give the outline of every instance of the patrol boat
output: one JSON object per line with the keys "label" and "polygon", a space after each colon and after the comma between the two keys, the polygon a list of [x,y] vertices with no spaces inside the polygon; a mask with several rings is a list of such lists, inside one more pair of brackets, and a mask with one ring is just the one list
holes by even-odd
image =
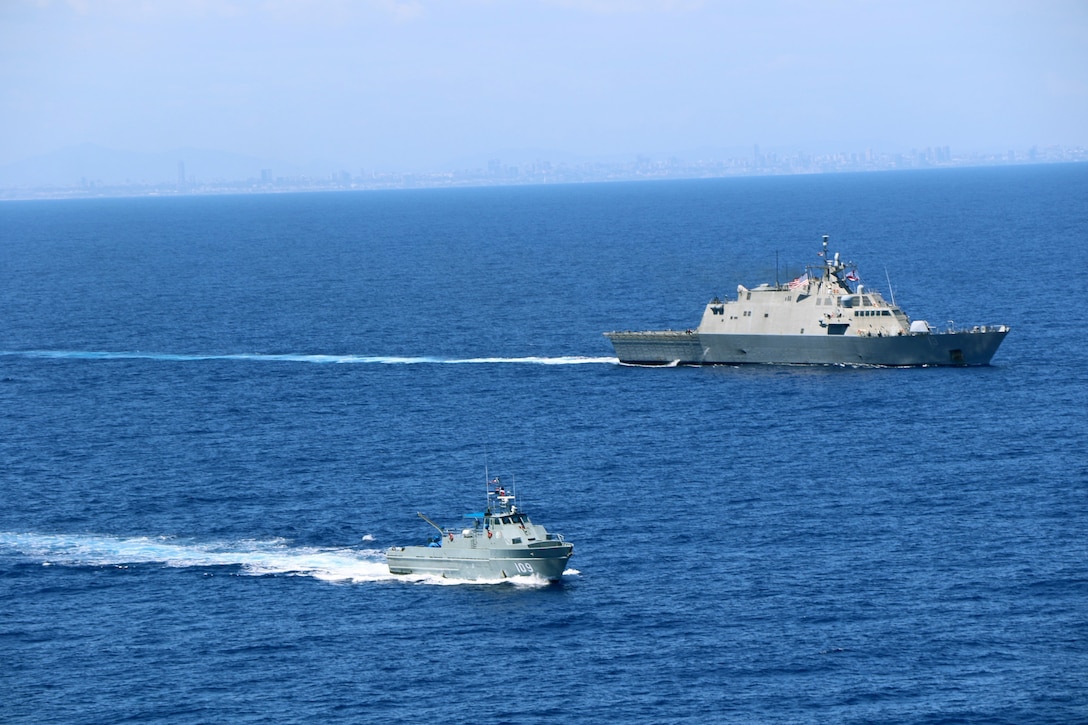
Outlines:
{"label": "patrol boat", "polygon": [[855,264],[841,261],[839,253],[829,256],[827,234],[823,238],[822,264],[808,266],[803,274],[787,284],[763,284],[752,289],[739,284],[736,299],[723,301],[716,298],[707,304],[699,327],[682,331],[606,332],[621,363],[643,365],[785,364],[901,366],[955,366],[988,365],[1010,328],[1006,325],[987,325],[956,329],[951,321],[945,330],[937,330],[923,320],[911,321],[896,304],[860,284]]}
{"label": "patrol boat", "polygon": [[573,544],[565,541],[561,534],[549,533],[544,526],[532,523],[528,515],[516,506],[514,492],[508,492],[496,478],[488,481],[486,511],[465,514],[468,524],[460,531],[442,528],[421,513],[416,514],[437,530],[438,536],[432,535],[425,546],[394,546],[385,553],[391,574],[427,574],[456,579],[477,580],[496,580],[513,577],[537,577],[549,581],[559,581],[573,552]]}

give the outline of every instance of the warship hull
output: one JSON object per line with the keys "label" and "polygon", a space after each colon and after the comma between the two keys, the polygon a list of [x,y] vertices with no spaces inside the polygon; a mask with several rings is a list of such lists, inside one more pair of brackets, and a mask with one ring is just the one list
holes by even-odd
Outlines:
{"label": "warship hull", "polygon": [[826,334],[799,335],[710,333],[691,331],[612,332],[604,334],[610,340],[621,363],[636,365],[725,365],[758,364],[911,366],[987,366],[1009,330],[1007,326],[992,326],[952,332],[879,336],[857,336]]}
{"label": "warship hull", "polygon": [[542,546],[527,548],[475,548],[452,546],[437,548],[422,546],[397,547],[386,552],[388,567],[392,574],[423,574],[455,579],[476,580],[496,580],[521,576],[541,578],[548,581],[558,581],[561,577],[573,550],[572,544],[559,542],[545,542]]}

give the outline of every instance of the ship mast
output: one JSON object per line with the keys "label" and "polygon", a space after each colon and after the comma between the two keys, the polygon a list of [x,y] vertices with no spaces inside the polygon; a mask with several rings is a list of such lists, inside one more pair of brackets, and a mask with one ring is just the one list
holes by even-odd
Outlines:
{"label": "ship mast", "polygon": [[824,234],[822,240],[822,253],[821,255],[824,260],[824,270],[822,276],[822,281],[830,285],[831,279],[833,272],[828,256],[829,242],[829,235]]}

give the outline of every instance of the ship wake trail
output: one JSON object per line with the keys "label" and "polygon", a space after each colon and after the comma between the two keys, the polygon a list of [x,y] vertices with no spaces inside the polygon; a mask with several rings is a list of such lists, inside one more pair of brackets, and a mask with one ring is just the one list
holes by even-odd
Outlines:
{"label": "ship wake trail", "polygon": [[334,364],[440,365],[465,364],[585,365],[590,364],[616,364],[619,360],[615,357],[572,356],[480,357],[457,358],[424,356],[370,356],[360,355],[235,353],[223,354],[185,354],[141,352],[30,350],[26,351],[0,351],[0,357],[16,357],[33,359],[82,360],[141,360],[175,362],[226,361]]}
{"label": "ship wake trail", "polygon": [[135,566],[160,566],[166,568],[225,568],[236,574],[255,576],[299,576],[340,583],[395,582],[454,585],[467,582],[428,576],[407,576],[390,574],[382,551],[374,549],[324,548],[291,546],[283,540],[206,543],[166,537],[116,537],[110,536],[0,532],[0,559],[18,560],[48,566],[126,569]]}
{"label": "ship wake trail", "polygon": [[248,575],[289,575],[308,576],[327,581],[376,581],[392,579],[379,550],[328,549],[291,546],[282,541],[244,541],[221,543],[203,543],[167,537],[115,537],[107,536],[0,532],[0,555],[17,557],[47,566],[124,568],[136,565],[158,565],[175,568],[229,567]]}

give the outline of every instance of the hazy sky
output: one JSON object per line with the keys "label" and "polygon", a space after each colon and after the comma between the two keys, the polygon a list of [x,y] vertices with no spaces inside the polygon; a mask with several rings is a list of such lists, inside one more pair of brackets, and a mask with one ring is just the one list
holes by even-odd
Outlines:
{"label": "hazy sky", "polygon": [[547,156],[633,158],[635,154],[676,154],[691,161],[697,149],[798,149],[810,151],[898,151],[950,144],[954,151],[1024,149],[1034,145],[1088,146],[1088,0],[873,1],[495,0],[1,0],[0,10],[0,165],[83,143],[134,151],[167,151],[186,147],[234,152],[293,163],[327,160],[340,168],[398,170],[445,168],[460,159]]}

